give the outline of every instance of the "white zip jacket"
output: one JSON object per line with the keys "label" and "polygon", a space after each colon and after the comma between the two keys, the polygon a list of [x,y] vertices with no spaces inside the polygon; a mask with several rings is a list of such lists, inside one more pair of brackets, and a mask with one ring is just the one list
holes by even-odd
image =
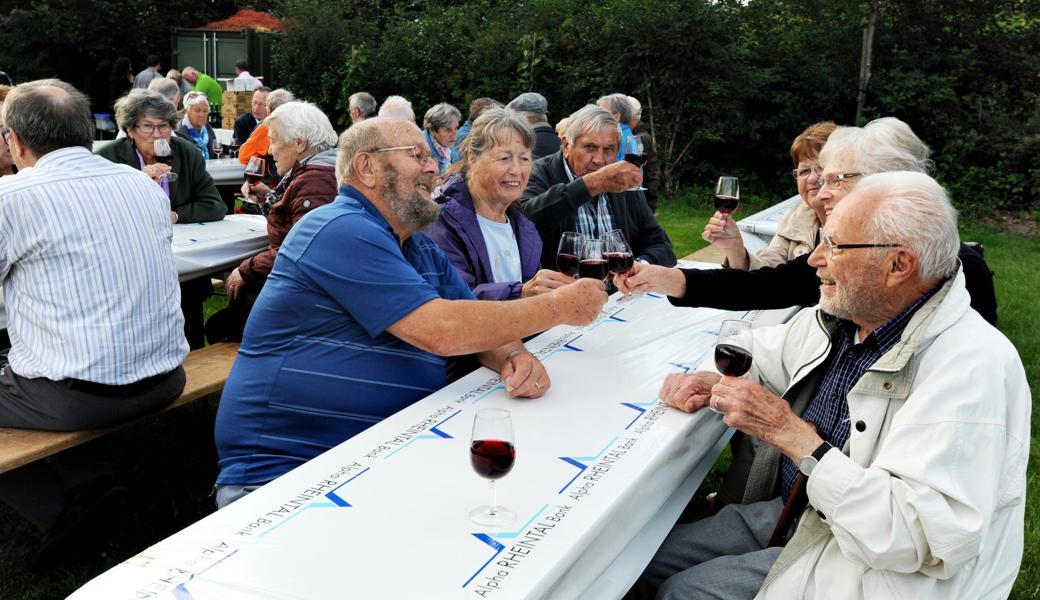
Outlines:
{"label": "white zip jacket", "polygon": [[[757,599],[827,598],[972,599],[1007,598],[1017,575],[1023,551],[1024,504],[1030,433],[1031,397],[1021,360],[1010,342],[971,308],[961,272],[915,314],[896,346],[869,369],[848,395],[852,434],[842,452],[830,451],[820,462],[807,483],[810,503],[793,537],[769,572]],[[754,377],[777,394],[784,391],[824,358],[831,343],[818,309],[805,309],[784,326],[756,331]]]}

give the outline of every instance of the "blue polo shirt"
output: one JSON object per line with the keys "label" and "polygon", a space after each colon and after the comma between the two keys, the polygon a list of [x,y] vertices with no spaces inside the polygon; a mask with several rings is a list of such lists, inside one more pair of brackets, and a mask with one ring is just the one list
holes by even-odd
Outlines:
{"label": "blue polo shirt", "polygon": [[249,316],[240,350],[223,391],[215,426],[215,439],[219,455],[218,485],[255,485],[270,481],[446,385],[445,359],[419,349],[386,332],[386,328],[432,299],[475,299],[471,291],[436,244],[422,233],[413,235],[402,246],[386,220],[360,192],[349,186],[341,186],[335,202],[310,212],[293,227],[281,247],[271,273]]}

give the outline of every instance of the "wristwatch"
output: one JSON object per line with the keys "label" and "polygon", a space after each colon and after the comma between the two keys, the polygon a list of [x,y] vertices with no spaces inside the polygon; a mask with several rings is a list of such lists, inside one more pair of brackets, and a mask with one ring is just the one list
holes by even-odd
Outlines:
{"label": "wristwatch", "polygon": [[800,472],[809,477],[825,454],[834,447],[829,442],[825,441],[810,454],[800,459],[799,468]]}

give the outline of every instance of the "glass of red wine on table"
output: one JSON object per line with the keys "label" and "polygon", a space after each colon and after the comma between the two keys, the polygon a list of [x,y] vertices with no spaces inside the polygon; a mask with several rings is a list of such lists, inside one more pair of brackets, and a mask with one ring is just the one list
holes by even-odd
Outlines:
{"label": "glass of red wine on table", "polygon": [[561,237],[558,249],[557,260],[557,265],[559,272],[574,277],[578,277],[579,267],[579,255],[581,252],[584,241],[584,237],[578,232],[564,232]]}
{"label": "glass of red wine on table", "polygon": [[489,480],[489,505],[476,507],[468,514],[471,520],[481,525],[492,527],[510,525],[516,518],[515,512],[497,504],[495,481],[509,473],[514,465],[516,452],[510,413],[502,409],[491,408],[478,410],[474,418],[470,451],[471,463],[477,474]]}
{"label": "glass of red wine on table", "polygon": [[[740,195],[739,180],[737,177],[723,176],[718,179],[715,194],[715,209],[722,214],[724,222],[727,218],[732,218],[732,213],[736,211],[739,205]],[[724,233],[720,233],[717,237],[729,237]]]}
{"label": "glass of red wine on table", "polygon": [[608,275],[607,260],[605,253],[605,242],[601,239],[592,238],[586,239],[580,256],[579,271],[579,278],[592,278],[604,281]]}
{"label": "glass of red wine on table", "polygon": [[[752,364],[752,344],[751,323],[743,320],[724,320],[721,327],[714,355],[716,367],[723,375],[733,377],[741,377],[749,371]],[[721,414],[721,412],[709,404],[709,408],[713,411]]]}
{"label": "glass of red wine on table", "polygon": [[153,148],[156,162],[170,166],[171,170],[162,176],[161,179],[170,182],[176,181],[178,177],[176,173],[172,171],[172,166],[173,161],[172,150],[168,140],[164,138],[159,138],[154,140],[153,144]]}

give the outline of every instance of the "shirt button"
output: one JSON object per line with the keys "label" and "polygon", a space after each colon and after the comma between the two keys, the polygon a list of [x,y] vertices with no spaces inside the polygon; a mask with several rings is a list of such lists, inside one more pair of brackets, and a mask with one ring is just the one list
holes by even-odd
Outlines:
{"label": "shirt button", "polygon": [[886,390],[891,390],[892,386],[892,382],[890,381],[885,381],[882,387]]}
{"label": "shirt button", "polygon": [[855,427],[857,431],[862,432],[866,430],[866,425],[864,421],[860,420],[855,423]]}

